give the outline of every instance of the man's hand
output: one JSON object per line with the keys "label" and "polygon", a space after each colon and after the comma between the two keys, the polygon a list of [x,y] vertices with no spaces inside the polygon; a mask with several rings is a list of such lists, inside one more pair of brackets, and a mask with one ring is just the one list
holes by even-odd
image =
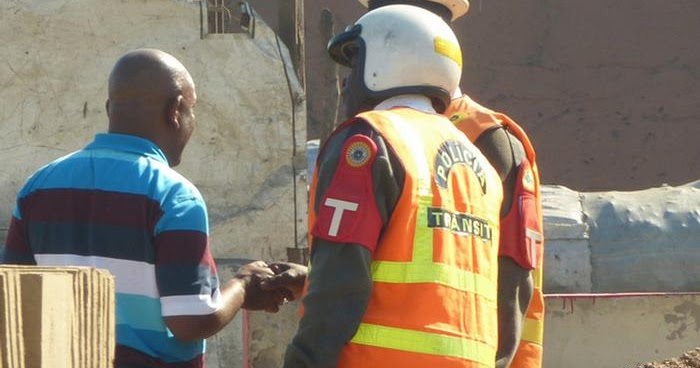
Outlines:
{"label": "man's hand", "polygon": [[242,266],[234,277],[242,281],[245,291],[245,299],[243,304],[243,308],[249,310],[264,310],[268,312],[274,313],[279,310],[279,306],[283,303],[285,299],[291,297],[291,293],[286,290],[263,290],[261,287],[261,282],[266,279],[275,275],[272,269],[263,261],[257,261]]}
{"label": "man's hand", "polygon": [[270,269],[276,274],[260,283],[263,290],[276,291],[282,290],[287,292],[287,299],[292,300],[296,300],[300,298],[303,290],[304,283],[308,274],[308,267],[294,263],[284,262],[274,262],[269,264]]}

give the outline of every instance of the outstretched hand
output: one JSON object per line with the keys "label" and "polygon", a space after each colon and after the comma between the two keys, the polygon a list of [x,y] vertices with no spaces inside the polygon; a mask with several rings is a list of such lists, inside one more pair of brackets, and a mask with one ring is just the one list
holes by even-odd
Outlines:
{"label": "outstretched hand", "polygon": [[286,291],[288,300],[296,300],[300,298],[303,290],[304,283],[308,274],[308,267],[299,264],[287,262],[271,262],[268,267],[276,274],[274,276],[267,278],[260,283],[263,290],[274,291]]}
{"label": "outstretched hand", "polygon": [[274,313],[278,311],[281,304],[287,299],[293,298],[291,293],[285,289],[263,290],[260,284],[266,279],[276,275],[273,271],[264,261],[257,261],[242,266],[234,277],[243,281],[245,292],[245,298],[243,306],[244,309],[256,311],[263,310],[267,312]]}

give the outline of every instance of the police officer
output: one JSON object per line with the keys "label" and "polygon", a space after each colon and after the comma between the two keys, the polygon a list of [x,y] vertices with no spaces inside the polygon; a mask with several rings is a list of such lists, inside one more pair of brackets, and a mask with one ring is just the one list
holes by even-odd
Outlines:
{"label": "police officer", "polygon": [[[527,368],[539,368],[542,364],[542,354],[544,303],[542,288],[543,233],[539,181],[534,148],[523,129],[505,114],[488,109],[461,92],[458,87],[445,114],[482,152],[497,171],[503,183],[504,199],[501,214],[501,240],[499,256],[499,336],[498,367]],[[469,0],[358,0],[370,10],[393,4],[406,4],[422,7],[450,22],[468,13]]]}
{"label": "police officer", "polygon": [[336,62],[351,68],[345,98],[349,120],[339,126],[321,149],[311,187],[310,204],[311,265],[303,301],[304,312],[296,334],[285,354],[285,367],[495,367],[497,344],[497,267],[499,210],[503,191],[498,175],[481,153],[443,114],[461,76],[462,61],[459,43],[447,24],[435,14],[414,6],[394,5],[371,11],[329,42],[329,53]]}

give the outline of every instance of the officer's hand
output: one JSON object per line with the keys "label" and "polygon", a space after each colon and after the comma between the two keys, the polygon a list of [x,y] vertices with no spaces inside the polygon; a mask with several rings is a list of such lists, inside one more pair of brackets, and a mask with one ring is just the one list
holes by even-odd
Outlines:
{"label": "officer's hand", "polygon": [[271,291],[278,290],[287,290],[290,295],[287,297],[291,300],[296,300],[300,298],[303,290],[304,283],[308,274],[308,268],[299,264],[287,262],[273,262],[269,264],[270,269],[275,273],[275,275],[262,281],[261,284],[262,289]]}
{"label": "officer's hand", "polygon": [[243,281],[245,292],[245,298],[243,308],[249,310],[263,310],[273,313],[279,311],[279,306],[284,302],[285,298],[292,298],[291,293],[285,290],[273,290],[269,291],[261,289],[261,282],[266,279],[275,275],[265,262],[257,261],[242,266],[234,277]]}

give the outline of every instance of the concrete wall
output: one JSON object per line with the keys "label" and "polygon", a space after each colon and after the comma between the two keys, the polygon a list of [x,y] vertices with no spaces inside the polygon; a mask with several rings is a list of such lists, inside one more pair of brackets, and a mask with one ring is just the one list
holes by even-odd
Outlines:
{"label": "concrete wall", "polygon": [[[700,46],[694,35],[700,34],[700,2],[692,0],[601,0],[579,1],[525,0],[471,0],[471,11],[453,25],[460,39],[465,60],[462,88],[475,99],[494,109],[506,112],[525,127],[537,149],[543,183],[564,185],[573,189],[584,191],[645,189],[663,184],[678,185],[699,179],[697,170],[687,170],[700,162],[700,146],[696,142],[700,134]],[[323,63],[329,60],[324,50],[328,39],[320,34],[322,9],[328,8],[334,13],[337,31],[356,20],[364,11],[355,0],[338,1],[306,0],[308,70],[315,73],[309,77],[309,121],[321,124],[329,119],[327,111],[335,108],[334,86],[328,86],[333,81],[318,78]],[[310,126],[313,138],[318,138],[317,126]]]}
{"label": "concrete wall", "polygon": [[658,361],[677,356],[696,347],[700,337],[700,301],[696,292],[700,289],[700,271],[697,266],[700,261],[700,180],[677,187],[666,186],[633,192],[577,192],[561,186],[544,186],[542,190],[545,221],[544,289],[546,293],[544,368],[634,368],[639,363]]}
{"label": "concrete wall", "polygon": [[625,192],[575,192],[563,187],[547,186],[543,187],[543,203],[545,219],[545,293],[611,293],[634,292],[691,292],[700,290],[700,270],[697,266],[700,258],[700,180],[681,186],[675,187],[665,186],[641,191]]}
{"label": "concrete wall", "polygon": [[677,356],[696,347],[700,338],[700,297],[696,294],[684,294],[618,295],[551,295],[546,298],[546,312],[544,357],[543,364],[544,368],[636,368],[637,364],[653,361],[660,361]]}
{"label": "concrete wall", "polygon": [[[14,204],[15,195],[27,176],[43,164],[83,146],[97,133],[106,130],[104,107],[107,75],[119,55],[133,48],[152,47],[163,49],[180,59],[193,75],[199,97],[197,109],[198,125],[178,170],[199,187],[209,206],[212,246],[225,280],[231,275],[230,264],[240,263],[240,259],[286,259],[286,247],[303,246],[305,241],[305,185],[304,181],[305,97],[293,72],[286,78],[284,70],[291,71],[286,49],[280,46],[273,31],[259,19],[254,40],[247,34],[200,36],[200,5],[198,1],[155,0],[147,1],[133,0],[111,1],[87,0],[14,0],[0,2],[0,119],[0,159],[5,167],[0,173],[0,234],[3,238]],[[243,357],[234,345],[243,343],[240,319],[210,344],[211,367],[243,367]],[[282,354],[261,349],[251,351],[251,361],[267,354]],[[267,336],[278,334],[272,331],[262,336],[253,336],[253,341],[264,345]],[[274,322],[278,316],[266,317],[266,322]],[[295,168],[295,157],[301,164]]]}

